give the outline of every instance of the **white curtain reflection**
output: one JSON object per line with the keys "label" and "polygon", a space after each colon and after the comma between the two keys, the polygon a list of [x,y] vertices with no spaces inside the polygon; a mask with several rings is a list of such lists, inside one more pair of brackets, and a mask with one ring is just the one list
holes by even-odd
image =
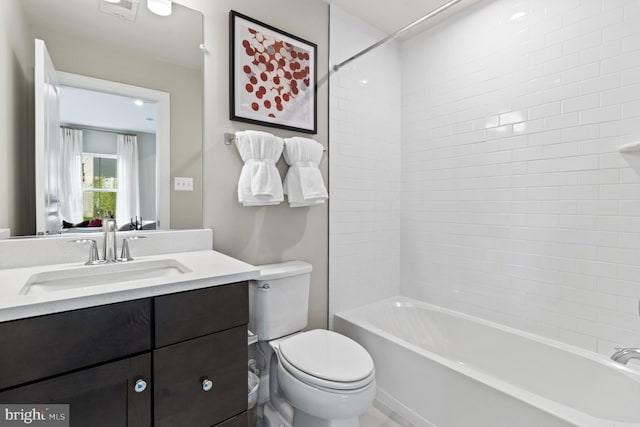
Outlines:
{"label": "white curtain reflection", "polygon": [[62,219],[75,224],[83,220],[82,212],[83,204],[82,177],[82,164],[83,134],[81,130],[66,128],[60,128],[60,135],[61,146],[60,157],[60,171],[59,178],[61,211]]}
{"label": "white curtain reflection", "polygon": [[132,218],[140,215],[139,177],[137,137],[133,135],[125,135],[119,134],[117,138],[117,186],[116,209],[116,222],[119,227],[124,225],[130,222]]}

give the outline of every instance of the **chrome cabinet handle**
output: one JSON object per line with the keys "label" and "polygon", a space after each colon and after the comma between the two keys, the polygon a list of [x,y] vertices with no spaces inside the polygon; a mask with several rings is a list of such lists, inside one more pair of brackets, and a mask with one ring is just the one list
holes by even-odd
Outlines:
{"label": "chrome cabinet handle", "polygon": [[202,387],[203,391],[207,392],[211,390],[213,386],[213,382],[211,380],[207,379],[206,379],[202,381]]}
{"label": "chrome cabinet handle", "polygon": [[134,389],[136,393],[140,393],[144,391],[147,387],[147,382],[142,379],[138,379],[135,383]]}

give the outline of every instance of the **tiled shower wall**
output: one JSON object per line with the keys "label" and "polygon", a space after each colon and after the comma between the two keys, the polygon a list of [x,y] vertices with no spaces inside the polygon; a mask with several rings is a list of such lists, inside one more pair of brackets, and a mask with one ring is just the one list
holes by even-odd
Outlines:
{"label": "tiled shower wall", "polygon": [[[615,345],[640,346],[640,318],[637,311],[640,294],[640,152],[620,154],[619,146],[640,140],[640,0],[485,0],[469,11],[402,44],[402,216],[401,247],[402,293],[609,355]],[[334,193],[341,180],[333,178]],[[377,165],[386,171],[387,163]]]}
{"label": "tiled shower wall", "polygon": [[[329,149],[330,171],[330,240],[329,244],[330,324],[333,313],[399,294],[400,214],[401,89],[400,52],[398,44],[391,43],[367,55],[332,74],[330,81],[330,145]],[[384,34],[332,5],[330,33],[331,41],[330,65],[336,64],[382,38]]]}

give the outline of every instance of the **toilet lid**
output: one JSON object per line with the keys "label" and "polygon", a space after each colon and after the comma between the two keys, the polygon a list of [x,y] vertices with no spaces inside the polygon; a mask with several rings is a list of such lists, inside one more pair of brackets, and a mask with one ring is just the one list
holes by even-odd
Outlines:
{"label": "toilet lid", "polygon": [[373,360],[366,350],[360,345],[351,339],[332,331],[318,329],[292,336],[282,341],[279,346],[280,357],[284,358],[290,365],[308,375],[316,378],[333,382],[348,383],[359,382],[372,376],[374,369]]}

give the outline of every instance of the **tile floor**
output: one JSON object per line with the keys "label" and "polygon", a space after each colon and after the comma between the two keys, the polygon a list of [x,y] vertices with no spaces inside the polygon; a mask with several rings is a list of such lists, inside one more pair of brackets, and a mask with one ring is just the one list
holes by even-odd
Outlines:
{"label": "tile floor", "polygon": [[383,405],[376,401],[360,418],[360,423],[361,427],[414,427],[412,424],[403,419],[398,415],[392,412]]}

